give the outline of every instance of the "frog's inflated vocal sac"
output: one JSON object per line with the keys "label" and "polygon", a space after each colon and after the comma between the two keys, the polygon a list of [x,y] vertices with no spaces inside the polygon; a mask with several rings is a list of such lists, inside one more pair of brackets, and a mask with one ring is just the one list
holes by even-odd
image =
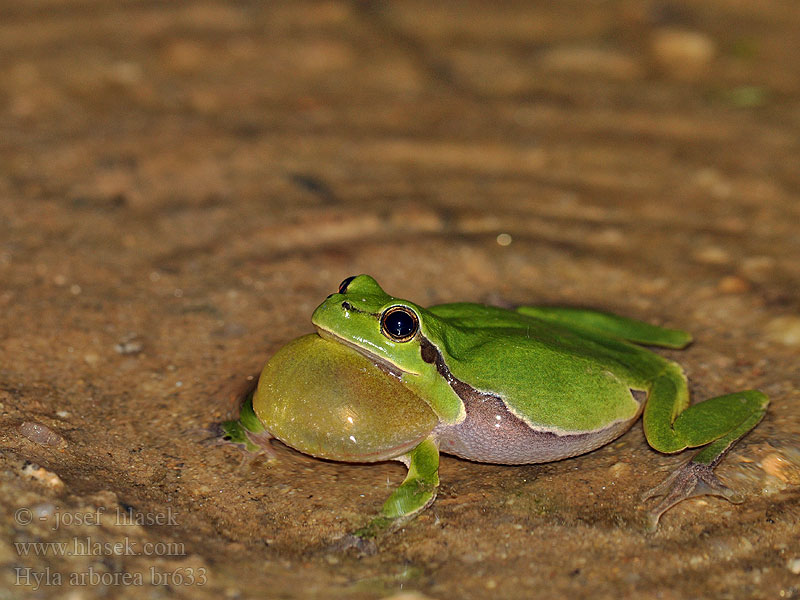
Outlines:
{"label": "frog's inflated vocal sac", "polygon": [[301,452],[328,459],[357,462],[397,459],[408,465],[408,476],[384,504],[381,514],[359,533],[369,537],[414,515],[434,501],[438,484],[439,451],[482,462],[520,464],[554,461],[589,452],[622,435],[642,413],[647,443],[662,453],[675,453],[691,447],[706,446],[646,497],[664,496],[650,514],[650,528],[655,528],[662,513],[683,499],[710,493],[736,502],[740,496],[719,482],[712,470],[732,445],[762,420],[769,400],[761,391],[749,390],[716,397],[691,406],[685,376],[675,363],[635,344],[682,348],[691,342],[691,335],[604,313],[573,308],[523,307],[512,310],[470,303],[445,304],[427,308],[386,294],[370,275],[348,277],[314,312],[311,320],[319,332],[298,339],[281,349],[265,366],[252,402],[257,421],[245,406],[240,421],[226,424],[231,437],[262,430]]}

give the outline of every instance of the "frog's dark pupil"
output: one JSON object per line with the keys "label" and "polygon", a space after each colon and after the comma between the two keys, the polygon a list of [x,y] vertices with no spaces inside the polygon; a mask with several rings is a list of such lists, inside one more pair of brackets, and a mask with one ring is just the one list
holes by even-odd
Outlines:
{"label": "frog's dark pupil", "polygon": [[394,308],[386,311],[383,316],[382,321],[382,327],[384,332],[390,337],[398,341],[405,341],[411,338],[416,333],[418,326],[418,321],[415,315],[407,309],[399,308]]}
{"label": "frog's dark pupil", "polygon": [[346,292],[348,286],[352,281],[355,277],[356,276],[350,276],[345,279],[341,282],[339,286],[338,293],[342,294]]}

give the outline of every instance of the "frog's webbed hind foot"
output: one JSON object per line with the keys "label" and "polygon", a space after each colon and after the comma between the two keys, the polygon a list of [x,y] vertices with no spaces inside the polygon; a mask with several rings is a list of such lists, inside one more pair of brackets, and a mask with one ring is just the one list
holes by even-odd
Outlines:
{"label": "frog's webbed hind foot", "polygon": [[663,482],[642,495],[642,501],[656,497],[663,497],[661,501],[652,509],[648,513],[648,520],[647,527],[648,531],[656,531],[660,517],[663,513],[678,503],[686,499],[704,495],[713,495],[722,497],[733,503],[741,503],[744,499],[739,493],[724,485],[713,472],[713,466],[692,461],[690,461],[674,472]]}

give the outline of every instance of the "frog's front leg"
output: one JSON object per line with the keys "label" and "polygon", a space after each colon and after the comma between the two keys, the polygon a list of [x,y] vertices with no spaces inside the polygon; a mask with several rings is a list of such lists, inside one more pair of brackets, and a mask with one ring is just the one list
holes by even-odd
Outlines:
{"label": "frog's front leg", "polygon": [[355,532],[355,536],[362,539],[373,538],[384,532],[400,526],[432,503],[435,499],[439,483],[438,471],[439,463],[439,453],[437,445],[431,436],[400,458],[409,468],[406,478],[383,505],[380,515],[372,520],[367,526]]}
{"label": "frog's front leg", "polygon": [[219,424],[220,433],[223,440],[236,445],[249,453],[260,454],[265,454],[269,460],[276,460],[276,455],[269,442],[273,437],[266,429],[255,414],[252,403],[255,387],[253,386],[241,400],[239,419],[226,421]]}
{"label": "frog's front leg", "polygon": [[738,494],[721,483],[712,471],[734,443],[755,427],[765,414],[768,400],[766,395],[754,389],[716,397],[689,407],[689,396],[685,377],[678,365],[670,364],[653,382],[644,412],[644,430],[649,444],[659,452],[672,453],[709,444],[661,484],[645,494],[643,499],[662,496],[661,502],[649,512],[649,529],[655,530],[661,514],[682,500],[701,495],[717,495],[734,502],[742,501]]}

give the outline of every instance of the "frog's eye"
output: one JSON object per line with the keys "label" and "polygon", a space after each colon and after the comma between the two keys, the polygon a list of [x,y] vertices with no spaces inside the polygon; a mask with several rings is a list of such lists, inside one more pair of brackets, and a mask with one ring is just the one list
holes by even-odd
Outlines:
{"label": "frog's eye", "polygon": [[402,306],[394,306],[385,310],[381,317],[381,331],[384,335],[397,342],[406,342],[413,338],[419,328],[419,320],[416,314],[409,308]]}
{"label": "frog's eye", "polygon": [[356,276],[350,276],[345,279],[340,283],[338,291],[339,294],[343,294],[346,292],[347,288]]}

